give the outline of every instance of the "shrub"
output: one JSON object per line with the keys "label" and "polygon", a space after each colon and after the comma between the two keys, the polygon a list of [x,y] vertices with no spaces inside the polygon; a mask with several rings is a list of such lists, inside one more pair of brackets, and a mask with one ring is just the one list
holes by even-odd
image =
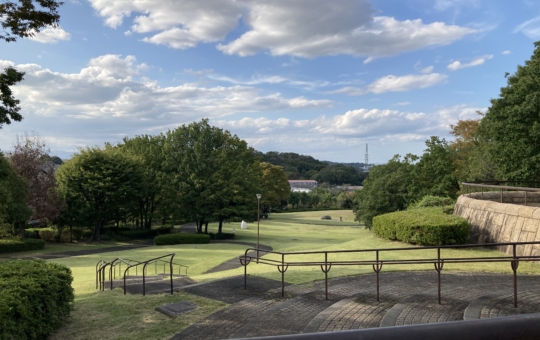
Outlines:
{"label": "shrub", "polygon": [[40,250],[44,248],[45,244],[45,240],[35,239],[5,239],[0,241],[0,253],[7,253],[25,251],[36,250]]}
{"label": "shrub", "polygon": [[451,215],[453,214],[455,206],[455,204],[451,204],[453,205],[448,205],[443,207],[443,213]]}
{"label": "shrub", "polygon": [[331,220],[331,216],[327,215],[325,215],[320,218],[323,220]]}
{"label": "shrub", "polygon": [[235,237],[235,233],[218,233],[216,234],[212,233],[208,233],[208,234],[212,240],[214,239],[218,240],[229,239],[234,239]]}
{"label": "shrub", "polygon": [[154,245],[164,245],[185,244],[202,244],[210,242],[210,236],[205,234],[170,234],[166,235],[161,235],[154,237]]}
{"label": "shrub", "polygon": [[65,266],[40,260],[10,260],[0,262],[0,311],[0,339],[44,339],[61,325],[69,315],[74,298],[73,290],[71,284],[73,280],[70,269]]}
{"label": "shrub", "polygon": [[444,214],[440,208],[424,208],[397,212],[376,216],[373,220],[373,229],[374,233],[383,238],[427,246],[434,245],[449,245],[466,243],[469,235],[469,225],[466,219],[458,216]]}
{"label": "shrub", "polygon": [[48,242],[55,241],[56,233],[56,231],[50,228],[42,228],[40,229],[39,230],[39,234],[40,238]]}
{"label": "shrub", "polygon": [[451,205],[455,203],[456,202],[452,199],[448,197],[432,196],[428,195],[423,197],[420,201],[413,203],[409,205],[408,209],[417,209],[429,207],[441,207]]}

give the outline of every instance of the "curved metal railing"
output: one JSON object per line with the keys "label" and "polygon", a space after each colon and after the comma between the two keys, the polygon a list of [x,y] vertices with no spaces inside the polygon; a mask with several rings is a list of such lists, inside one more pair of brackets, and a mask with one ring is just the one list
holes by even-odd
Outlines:
{"label": "curved metal railing", "polygon": [[[187,271],[189,267],[172,261],[175,255],[176,254],[173,253],[165,255],[145,261],[138,261],[129,259],[117,258],[109,262],[102,260],[98,261],[96,265],[96,289],[104,290],[105,288],[107,266],[109,270],[110,289],[114,288],[113,283],[118,271],[118,275],[119,277],[122,270],[122,263],[126,266],[122,277],[124,284],[124,294],[126,294],[126,279],[131,269],[135,268],[135,275],[138,275],[138,270],[140,265],[143,265],[142,269],[143,281],[143,295],[145,295],[145,287],[148,264],[153,263],[155,264],[155,274],[158,275],[158,265],[163,264],[163,274],[169,274],[171,279],[171,295],[172,293],[172,286],[173,284],[172,279],[175,267],[178,269],[178,275],[182,275],[181,272],[183,268],[187,277]],[[167,257],[171,257],[169,261],[162,260]],[[167,263],[169,265],[169,269],[167,272]]]}
{"label": "curved metal railing", "polygon": [[[516,242],[481,244],[472,244],[445,246],[438,246],[370,249],[350,250],[323,251],[279,252],[259,249],[258,251],[265,255],[274,254],[279,259],[274,259],[267,257],[257,256],[257,248],[250,248],[246,250],[244,255],[239,258],[240,263],[244,268],[244,289],[247,289],[247,266],[254,260],[258,263],[277,267],[282,277],[282,296],[284,296],[284,275],[289,267],[320,267],[324,274],[326,299],[328,299],[328,274],[333,266],[371,266],[376,274],[376,297],[379,302],[379,275],[384,265],[404,265],[433,264],[438,276],[438,300],[441,304],[441,271],[446,263],[476,263],[509,262],[513,271],[514,281],[514,306],[517,307],[517,271],[520,261],[540,261],[540,256],[524,255],[517,256],[517,246],[540,245],[540,241],[533,242]],[[483,257],[465,257],[461,258],[449,257],[441,257],[441,250],[446,249],[481,248],[482,247],[512,247],[512,256]],[[390,253],[398,251],[422,251],[437,250],[437,256],[417,259],[381,259],[381,253]],[[337,254],[372,254],[372,259],[364,260],[343,260],[334,256]],[[308,261],[299,261],[295,259],[290,259],[290,256],[300,257],[305,255]],[[312,260],[317,257],[322,260]],[[253,256],[247,253],[252,252]]]}
{"label": "curved metal railing", "polygon": [[[532,181],[483,181],[481,182],[462,182],[462,195],[469,196],[473,196],[477,199],[484,199],[496,201],[503,203],[523,204],[526,206],[531,203],[530,201],[531,197],[535,202],[533,203],[540,203],[540,188],[536,187],[524,186],[525,185],[533,185],[540,186],[540,182]],[[511,202],[505,202],[505,193],[510,191],[516,192],[518,194],[507,198],[507,201],[511,200]],[[496,198],[494,194],[498,195]],[[510,196],[507,193],[506,196]]]}

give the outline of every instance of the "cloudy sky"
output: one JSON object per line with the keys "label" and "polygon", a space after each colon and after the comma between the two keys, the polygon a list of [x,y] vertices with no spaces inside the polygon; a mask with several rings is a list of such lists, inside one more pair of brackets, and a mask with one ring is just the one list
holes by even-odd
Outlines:
{"label": "cloudy sky", "polygon": [[486,109],[505,84],[504,72],[513,73],[533,52],[533,42],[540,39],[540,2],[532,0],[338,0],[64,0],[59,29],[46,28],[32,39],[20,39],[15,43],[0,42],[0,69],[12,65],[25,72],[25,80],[13,89],[21,103],[24,121],[5,126],[0,131],[0,149],[9,151],[17,135],[31,130],[44,137],[55,154],[66,158],[79,147],[120,141],[125,136],[155,134],[207,117],[212,124],[231,131],[260,151],[296,152],[324,160],[347,162],[363,162],[366,142],[369,146],[370,162],[383,164],[395,154],[422,153],[427,137],[436,135],[449,139],[449,125],[460,119],[477,118],[476,111]]}

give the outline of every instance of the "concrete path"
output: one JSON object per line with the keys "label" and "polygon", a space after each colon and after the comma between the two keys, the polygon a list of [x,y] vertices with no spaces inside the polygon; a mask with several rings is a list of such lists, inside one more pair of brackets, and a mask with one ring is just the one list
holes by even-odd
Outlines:
{"label": "concrete path", "polygon": [[[437,301],[437,277],[435,272],[389,272],[381,274],[380,302],[376,301],[375,288],[376,276],[371,274],[339,278],[329,280],[329,300],[325,299],[324,282],[319,281],[300,285],[286,286],[286,298],[281,298],[281,282],[247,276],[247,290],[245,290],[243,276],[197,285],[197,289],[179,288],[194,294],[231,303],[228,307],[191,326],[176,335],[171,339],[222,339],[346,330],[474,319],[540,312],[540,276],[518,276],[518,308],[513,307],[513,280],[512,275],[472,273],[442,273],[442,300],[440,306]],[[275,287],[263,292],[266,287]]]}

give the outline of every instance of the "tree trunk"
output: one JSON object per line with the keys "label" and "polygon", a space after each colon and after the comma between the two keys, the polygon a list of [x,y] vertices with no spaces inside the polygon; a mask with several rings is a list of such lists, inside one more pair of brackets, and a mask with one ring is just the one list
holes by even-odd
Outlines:
{"label": "tree trunk", "polygon": [[208,224],[210,223],[206,222],[205,225],[205,234],[208,234]]}
{"label": "tree trunk", "polygon": [[70,243],[73,243],[72,234],[72,227],[74,226],[71,225],[69,226],[70,230]]}
{"label": "tree trunk", "polygon": [[219,218],[218,234],[221,234],[222,232],[223,218]]}

